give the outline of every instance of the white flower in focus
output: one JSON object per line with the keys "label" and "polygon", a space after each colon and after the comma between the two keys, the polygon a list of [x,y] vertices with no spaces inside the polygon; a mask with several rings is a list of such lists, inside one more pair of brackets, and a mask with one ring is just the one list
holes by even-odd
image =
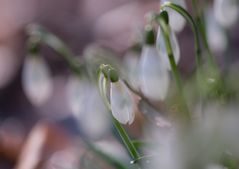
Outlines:
{"label": "white flower in focus", "polygon": [[[171,67],[165,43],[163,34],[161,32],[160,26],[158,29],[156,43],[157,50],[159,53],[160,57],[162,57],[162,60],[165,65],[166,65],[169,70],[171,70]],[[174,58],[177,65],[180,59],[180,50],[178,41],[176,36],[174,32],[172,31],[170,31],[170,40],[174,56]]]}
{"label": "white flower in focus", "polygon": [[110,127],[109,126],[109,119],[107,115],[107,111],[105,106],[104,105],[99,93],[96,87],[87,80],[85,79],[80,79],[76,77],[74,77],[70,79],[70,80],[67,87],[69,105],[74,115],[78,121],[80,127],[86,135],[92,138],[96,138],[99,137],[108,131]]}
{"label": "white flower in focus", "polygon": [[228,44],[228,40],[226,35],[222,27],[218,24],[213,15],[209,10],[206,19],[206,28],[208,39],[209,45],[210,47],[213,51],[222,52],[226,50]]}
{"label": "white flower in focus", "polygon": [[113,117],[121,123],[124,124],[132,124],[132,121],[133,123],[135,117],[134,108],[134,99],[128,88],[126,86],[122,81],[119,81],[115,83],[111,83],[110,100],[111,104],[111,108],[113,116]]}
{"label": "white flower in focus", "polygon": [[47,66],[45,62],[41,57],[37,56],[28,56],[30,57],[26,57],[23,68],[23,77],[22,81],[23,89],[30,102],[36,106],[40,106],[48,100],[52,93],[53,87],[53,83],[50,75],[50,71]]}
{"label": "white flower in focus", "polygon": [[[173,10],[169,8],[166,8],[167,13],[168,11],[169,19],[169,23],[170,27],[174,30],[172,31],[178,32],[182,31],[186,24],[186,21],[180,14]],[[184,8],[185,9],[187,9],[185,0],[161,0],[161,4],[162,4],[166,2],[171,2],[176,4]]]}
{"label": "white flower in focus", "polygon": [[215,17],[219,24],[220,24],[225,27],[229,27],[233,25],[237,21],[239,14],[239,8],[237,0],[215,0],[214,3],[214,13]]}
{"label": "white flower in focus", "polygon": [[139,64],[140,68],[140,75],[141,89],[145,96],[151,98],[149,99],[158,100],[164,100],[167,94],[170,80],[169,73],[167,69],[167,65],[163,62],[161,57],[159,56],[155,47],[153,46],[144,46],[143,49]]}

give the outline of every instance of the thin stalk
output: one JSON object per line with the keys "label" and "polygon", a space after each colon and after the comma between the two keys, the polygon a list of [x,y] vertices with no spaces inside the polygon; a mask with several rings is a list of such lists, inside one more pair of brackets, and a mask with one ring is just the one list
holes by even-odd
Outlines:
{"label": "thin stalk", "polygon": [[78,60],[74,57],[74,55],[64,42],[61,40],[56,36],[49,32],[45,29],[42,27],[38,25],[33,25],[29,27],[28,26],[27,32],[30,37],[35,37],[33,38],[38,39],[38,43],[41,44],[46,44],[60,54],[74,73],[79,74],[80,74],[81,70],[81,65]]}
{"label": "thin stalk", "polygon": [[[121,138],[123,142],[129,153],[133,159],[134,160],[140,158],[139,153],[138,154],[137,150],[132,141],[123,127],[111,114],[112,120],[113,118],[113,123]],[[101,92],[100,92],[104,103],[110,112],[111,112],[111,106],[109,101],[107,97],[108,93],[105,92],[107,92],[106,88],[108,88],[107,83],[99,84],[98,83]],[[100,68],[98,73],[99,79],[99,83],[103,83],[101,82],[103,81],[100,81],[100,77],[103,73],[101,69]],[[108,80],[110,79],[106,79],[104,80]]]}
{"label": "thin stalk", "polygon": [[127,133],[121,124],[114,118],[113,119],[113,123],[118,132],[120,136],[123,141],[123,142],[128,150],[128,151],[133,159],[134,160],[136,160],[140,158],[140,156],[132,141],[129,137]]}
{"label": "thin stalk", "polygon": [[203,17],[203,12],[199,6],[198,8],[199,4],[197,0],[192,0],[193,8],[193,9],[195,12],[195,17],[196,23],[198,26],[199,31],[201,35],[203,43],[207,52],[209,57],[208,56],[208,60],[210,64],[211,65],[215,66],[215,60],[212,53],[210,48],[209,45],[205,27],[205,23],[203,19],[204,15]]}
{"label": "thin stalk", "polygon": [[202,63],[202,52],[200,44],[200,40],[199,33],[196,22],[194,20],[190,14],[184,9],[182,7],[171,2],[165,2],[162,6],[161,4],[161,9],[163,10],[167,7],[172,9],[177,12],[181,15],[187,20],[191,27],[194,34],[195,51],[196,55],[196,61],[197,67],[201,67]]}
{"label": "thin stalk", "polygon": [[183,90],[182,82],[181,81],[180,74],[175,61],[173,52],[170,40],[170,29],[168,25],[167,25],[165,21],[162,17],[158,17],[157,21],[158,21],[159,24],[162,31],[164,37],[164,41],[166,46],[167,51],[170,63],[173,75],[175,79],[178,90],[180,97],[181,105],[183,109],[183,119],[188,125],[189,121],[190,123],[191,117],[186,101]]}

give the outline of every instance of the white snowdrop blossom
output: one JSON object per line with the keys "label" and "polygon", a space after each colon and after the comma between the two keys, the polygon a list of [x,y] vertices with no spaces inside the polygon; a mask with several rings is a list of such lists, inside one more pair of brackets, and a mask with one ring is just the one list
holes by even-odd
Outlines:
{"label": "white snowdrop blossom", "polygon": [[144,95],[149,98],[155,100],[164,100],[167,94],[170,80],[169,72],[167,69],[167,65],[163,62],[162,57],[159,56],[155,47],[147,45],[143,47],[142,55],[141,56],[139,65],[140,69],[140,75],[141,89]]}
{"label": "white snowdrop blossom", "polygon": [[73,114],[78,121],[80,127],[86,135],[92,138],[95,138],[100,136],[107,132],[109,128],[109,119],[107,115],[107,111],[105,106],[104,105],[99,93],[96,87],[87,80],[85,79],[80,79],[76,77],[71,77],[68,83],[67,88],[67,94],[69,105],[70,108]]}
{"label": "white snowdrop blossom", "polygon": [[52,93],[53,87],[53,83],[51,78],[50,71],[47,66],[45,62],[41,57],[37,56],[27,56],[25,60],[23,68],[23,74],[22,85],[24,92],[32,104],[36,106],[39,106],[43,104],[48,100]]}
{"label": "white snowdrop blossom", "polygon": [[225,27],[229,27],[233,25],[237,21],[239,14],[239,8],[237,0],[215,0],[214,3],[214,13],[216,20],[217,18],[218,23]]}
{"label": "white snowdrop blossom", "polygon": [[211,13],[209,9],[206,19],[206,30],[207,32],[209,45],[212,50],[216,52],[221,52],[225,51],[227,47],[228,41],[227,37],[221,25],[216,22],[215,17],[214,18],[212,11]]}
{"label": "white snowdrop blossom", "polygon": [[[157,50],[159,53],[160,57],[162,57],[162,60],[163,62],[170,71],[171,69],[171,67],[165,43],[163,34],[162,33],[160,27],[158,29],[156,43]],[[178,41],[176,36],[174,32],[172,31],[170,31],[170,40],[174,56],[174,58],[177,65],[180,59],[180,49]]]}
{"label": "white snowdrop blossom", "polygon": [[[168,11],[169,19],[169,24],[173,30],[173,31],[178,32],[182,31],[186,24],[186,20],[179,14],[175,11],[169,8],[166,8],[167,13]],[[185,0],[161,0],[161,4],[165,3],[166,2],[171,2],[176,4],[179,5],[185,9],[187,9],[186,3]]]}
{"label": "white snowdrop blossom", "polygon": [[132,124],[134,120],[135,116],[134,107],[134,99],[132,95],[126,85],[121,80],[117,81],[119,82],[111,83],[110,98],[111,110],[114,118],[123,124]]}

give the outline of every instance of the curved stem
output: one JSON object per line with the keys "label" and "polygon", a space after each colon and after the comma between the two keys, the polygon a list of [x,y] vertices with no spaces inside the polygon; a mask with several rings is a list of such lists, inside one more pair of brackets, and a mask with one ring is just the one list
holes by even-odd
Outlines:
{"label": "curved stem", "polygon": [[200,67],[202,63],[202,59],[201,52],[202,54],[200,43],[199,33],[197,27],[196,23],[195,22],[189,13],[184,9],[182,7],[171,2],[166,2],[162,5],[161,6],[162,11],[164,8],[168,7],[172,9],[177,12],[185,18],[190,24],[195,37],[195,44],[196,60],[197,66]]}
{"label": "curved stem", "polygon": [[157,20],[159,24],[163,34],[164,38],[164,40],[170,63],[174,78],[175,78],[176,83],[180,97],[181,105],[183,109],[183,118],[184,122],[189,123],[191,119],[191,116],[187,105],[186,102],[183,90],[182,82],[181,81],[180,74],[179,72],[175,61],[173,52],[170,40],[170,30],[169,26],[165,23],[165,21],[162,17],[158,17]]}
{"label": "curved stem", "polygon": [[203,17],[203,11],[199,10],[198,8],[198,4],[197,0],[192,0],[193,2],[193,9],[195,10],[196,18],[195,16],[196,23],[198,26],[199,31],[201,35],[203,43],[207,52],[209,57],[208,56],[208,60],[210,64],[210,65],[215,66],[215,60],[212,53],[207,39],[208,39],[207,34],[205,28],[205,23],[203,19],[204,15]]}
{"label": "curved stem", "polygon": [[80,74],[81,70],[81,65],[78,60],[74,57],[74,55],[69,48],[65,45],[63,41],[61,40],[56,36],[52,34],[42,27],[38,25],[32,25],[28,27],[27,32],[30,37],[35,37],[33,38],[38,39],[38,43],[42,43],[47,45],[53,49],[60,54],[69,66],[74,73],[79,74]]}

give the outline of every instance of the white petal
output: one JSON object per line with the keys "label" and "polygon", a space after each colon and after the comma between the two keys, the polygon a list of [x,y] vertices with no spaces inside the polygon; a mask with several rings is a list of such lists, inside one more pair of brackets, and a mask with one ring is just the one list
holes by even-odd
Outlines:
{"label": "white petal", "polygon": [[222,52],[227,48],[228,40],[226,35],[222,27],[216,21],[213,15],[209,10],[207,15],[206,22],[206,27],[208,38],[209,45],[210,47],[213,51]]}
{"label": "white petal", "polygon": [[233,25],[237,21],[239,12],[239,7],[236,1],[237,0],[215,0],[214,3],[214,13],[215,17],[220,24],[225,27],[229,27]]}
{"label": "white petal", "polygon": [[164,100],[167,94],[168,89],[169,85],[169,73],[167,69],[158,54],[155,48],[150,46],[144,46],[142,53],[142,55],[140,61],[140,73],[141,89],[144,94],[148,97],[155,100]]}
{"label": "white petal", "polygon": [[[170,27],[174,30],[172,31],[178,32],[182,31],[186,24],[186,20],[179,14],[173,10],[169,8],[166,9],[169,15],[169,21]],[[185,9],[187,9],[185,0],[162,0],[161,3],[163,4],[165,2],[171,2],[176,4],[179,5]]]}
{"label": "white petal", "polygon": [[[162,35],[161,30],[159,27],[157,35],[156,46],[160,56],[162,57],[162,60],[169,70],[171,70],[171,67],[167,52],[163,34]],[[170,37],[171,45],[173,50],[174,58],[177,65],[180,59],[180,50],[178,41],[176,36],[174,32],[172,31],[171,30]]]}
{"label": "white petal", "polygon": [[133,121],[135,116],[134,109],[134,100],[129,90],[122,81],[119,81],[115,83],[111,83],[111,98],[110,96],[112,115],[113,113],[114,118],[118,120],[120,123],[125,124],[132,124]]}
{"label": "white petal", "polygon": [[106,103],[108,107],[110,104],[109,102],[110,98],[109,93],[110,95],[110,88],[109,90],[110,86],[110,81],[106,79],[103,73],[100,73],[98,81],[98,85],[101,97],[104,99],[105,105]]}
{"label": "white petal", "polygon": [[26,58],[23,69],[23,79],[22,81],[23,89],[26,95],[33,105],[39,106],[46,102],[48,100],[52,93],[53,88],[53,84],[52,80],[50,76],[50,72],[45,62],[41,57],[35,56],[31,56]]}

